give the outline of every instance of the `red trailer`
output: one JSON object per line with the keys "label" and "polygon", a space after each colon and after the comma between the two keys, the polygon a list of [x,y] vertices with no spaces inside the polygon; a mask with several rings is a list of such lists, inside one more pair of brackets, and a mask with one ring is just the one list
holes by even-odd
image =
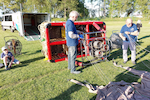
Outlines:
{"label": "red trailer", "polygon": [[[65,33],[65,23],[67,22],[51,22],[46,25],[45,35],[46,39],[47,49],[48,61],[53,62],[55,62],[67,60],[67,56],[68,52],[66,44]],[[86,42],[87,47],[86,50],[86,54],[83,52],[82,52],[84,48],[84,45],[82,49],[82,45],[84,44],[80,45],[82,40],[79,40],[79,45],[77,47],[77,52],[78,50],[77,57],[78,58],[82,56],[89,56],[90,52],[89,46],[87,46],[91,43],[89,42],[94,40],[93,39],[99,40],[104,42],[102,43],[105,44],[106,44],[105,37],[106,39],[106,24],[104,22],[100,21],[83,21],[81,22],[74,22],[75,25],[77,30],[83,31],[85,33],[84,35]]]}

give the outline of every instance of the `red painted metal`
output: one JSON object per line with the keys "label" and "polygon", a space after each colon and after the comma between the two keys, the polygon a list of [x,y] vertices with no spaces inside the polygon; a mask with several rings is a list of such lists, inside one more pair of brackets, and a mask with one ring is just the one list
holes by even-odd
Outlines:
{"label": "red painted metal", "polygon": [[51,60],[52,58],[51,49],[49,44],[50,44],[49,34],[48,29],[49,31],[48,26],[45,31],[46,33],[46,37],[47,49],[48,56],[48,60]]}
{"label": "red painted metal", "polygon": [[98,26],[98,23],[97,25],[94,21],[93,24],[93,26],[98,30],[102,29]]}
{"label": "red painted metal", "polygon": [[[55,45],[59,45],[66,44],[66,40],[64,41],[65,40],[62,41],[50,42],[50,37],[49,28],[53,26],[60,26],[65,27],[66,22],[53,22],[49,23],[46,27],[46,34],[45,32],[46,36],[47,49],[48,55],[48,60],[51,61],[52,60],[51,47],[51,46]],[[106,30],[106,26],[104,22],[100,21],[89,21],[87,22],[74,22],[75,25],[82,25],[86,26],[86,32],[90,32],[90,25],[92,25],[98,30],[96,31],[100,31],[101,30],[102,32],[101,27],[100,28],[99,24],[103,24],[103,30]],[[53,62],[65,61],[63,60],[69,60],[67,58],[67,54],[66,57],[63,57],[59,59],[57,59]],[[89,36],[91,35],[87,34],[85,35],[86,39],[88,39],[91,37]],[[77,64],[82,66],[82,62],[77,62]],[[90,41],[91,40],[88,40],[86,45],[88,45]],[[77,58],[82,57],[81,55],[77,55]],[[89,55],[89,48],[87,48],[87,52]],[[104,32],[104,36],[103,36],[105,40],[105,36],[106,36]],[[85,54],[82,55],[85,56]]]}
{"label": "red painted metal", "polygon": [[50,43],[49,45],[57,45],[66,44],[66,40],[64,41],[51,42]]}
{"label": "red painted metal", "polygon": [[[86,32],[90,32],[89,28],[89,24],[87,24],[86,27]],[[85,37],[87,38],[85,39],[87,39],[91,38],[90,37],[89,33],[88,35],[87,33]],[[87,47],[87,53],[89,53],[89,47]],[[90,41],[88,40],[86,44],[87,45],[88,45]]]}

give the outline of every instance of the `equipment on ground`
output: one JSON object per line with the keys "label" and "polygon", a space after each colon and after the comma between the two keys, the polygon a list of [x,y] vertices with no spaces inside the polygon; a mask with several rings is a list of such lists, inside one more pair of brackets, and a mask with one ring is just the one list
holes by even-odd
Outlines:
{"label": "equipment on ground", "polygon": [[110,39],[112,42],[112,49],[122,48],[122,45],[123,41],[119,35],[119,30],[113,30],[112,33],[111,37],[110,35]]}
{"label": "equipment on ground", "polygon": [[[81,31],[85,34],[83,34],[84,39],[78,39],[79,43],[77,46],[77,58],[81,57],[84,59],[83,57],[91,56],[94,58],[93,60],[97,59],[99,63],[100,60],[99,59],[105,60],[109,56],[111,47],[111,42],[106,36],[106,25],[104,22],[100,21],[84,21],[82,22],[74,22],[75,25],[77,30]],[[56,62],[61,61],[68,60],[67,56],[68,54],[68,48],[66,44],[65,33],[65,22],[50,22],[52,23],[46,22],[44,22],[39,25],[39,29],[41,34],[41,37],[42,51],[46,59],[51,62]],[[76,62],[77,65],[82,66],[83,66],[82,62]]]}
{"label": "equipment on ground", "polygon": [[21,54],[22,47],[22,43],[20,42],[16,36],[5,36],[4,38],[6,48],[7,46],[8,51],[10,51],[13,55],[20,54]]}

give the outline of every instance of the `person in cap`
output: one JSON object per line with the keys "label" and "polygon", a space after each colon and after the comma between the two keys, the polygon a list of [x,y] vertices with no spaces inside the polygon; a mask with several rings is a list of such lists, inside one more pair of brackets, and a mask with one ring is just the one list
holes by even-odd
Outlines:
{"label": "person in cap", "polygon": [[2,47],[1,60],[3,60],[5,67],[6,70],[9,70],[10,69],[12,64],[14,63],[15,64],[21,64],[19,63],[21,62],[14,58],[14,57],[12,53],[8,51],[7,47],[5,46],[3,47]]}
{"label": "person in cap", "polygon": [[138,36],[140,32],[140,29],[142,26],[141,20],[138,20],[136,25],[138,30],[137,41],[138,43]]}
{"label": "person in cap", "polygon": [[136,43],[135,45],[136,41],[136,37],[138,34],[137,27],[133,22],[131,18],[129,18],[126,20],[126,24],[122,27],[120,32],[119,35],[122,39],[123,41],[122,47],[123,51],[123,59],[125,64],[128,60],[127,54],[128,46],[130,48],[131,52],[131,60],[133,64],[136,64],[135,59],[136,61]]}

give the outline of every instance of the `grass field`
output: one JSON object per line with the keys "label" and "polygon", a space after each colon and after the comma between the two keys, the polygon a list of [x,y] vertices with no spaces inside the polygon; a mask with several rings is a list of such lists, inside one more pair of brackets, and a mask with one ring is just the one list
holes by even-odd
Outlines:
{"label": "grass field", "polygon": [[[143,52],[139,52],[144,48],[145,48],[150,51],[150,24],[148,24],[148,21],[142,21],[143,25],[139,37],[140,42],[139,43],[143,48],[137,50],[138,55],[137,56],[137,64],[133,65],[130,60],[125,64],[123,64],[122,55],[122,50],[118,49],[112,51],[110,56],[108,59],[111,61],[107,62],[108,61],[101,62],[92,66],[85,66],[85,68],[77,67],[77,71],[78,70],[82,71],[82,73],[77,75],[71,74],[67,67],[67,61],[65,61],[54,63],[49,63],[46,61],[44,61],[44,57],[41,52],[42,47],[40,41],[27,41],[22,37],[19,36],[17,30],[12,34],[9,30],[3,31],[0,28],[0,47],[5,45],[4,37],[9,36],[17,36],[22,44],[22,49],[21,54],[14,57],[19,60],[20,60],[21,64],[19,65],[13,65],[11,70],[5,71],[3,67],[0,70],[0,100],[93,100],[96,98],[96,94],[89,93],[87,88],[75,84],[66,80],[71,79],[75,79],[82,82],[87,81],[93,85],[107,85],[111,81],[119,81],[123,80],[127,82],[140,82],[140,78],[136,77],[127,71],[123,69],[115,67],[111,62],[112,58],[120,64],[124,66],[128,66],[138,70],[143,70],[150,71],[150,62],[147,61],[147,59],[150,59],[150,54]],[[107,35],[105,36],[110,37],[113,30],[120,30],[125,23],[125,21],[106,21]],[[143,62],[148,66],[146,67]],[[128,57],[130,58],[130,54]]]}

